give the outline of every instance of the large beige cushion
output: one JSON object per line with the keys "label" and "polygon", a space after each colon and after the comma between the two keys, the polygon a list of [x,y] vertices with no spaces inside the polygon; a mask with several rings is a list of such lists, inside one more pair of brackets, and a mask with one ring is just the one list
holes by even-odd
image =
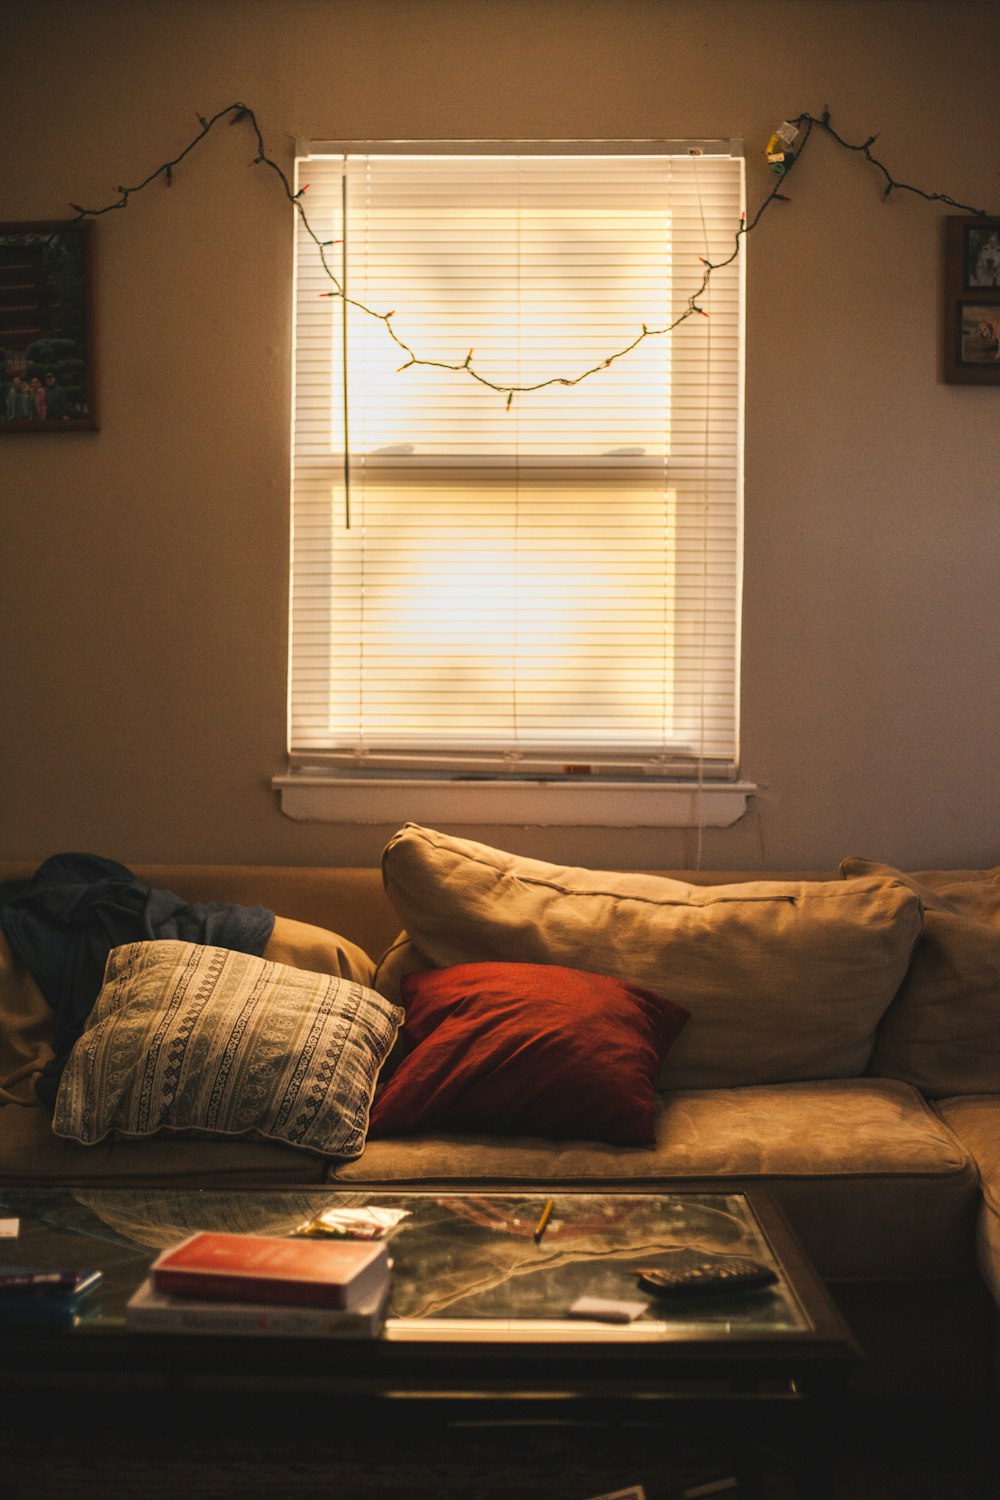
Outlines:
{"label": "large beige cushion", "polygon": [[932,1097],[1000,1091],[1000,870],[927,870],[905,875],[887,865],[852,857],[842,862],[841,871],[847,878],[893,878],[904,882],[920,899],[924,912],[924,927],[901,987],[880,1025],[869,1072],[910,1082]]}
{"label": "large beige cushion", "polygon": [[370,1140],[360,1159],[331,1165],[330,1179],[351,1189],[362,1185],[443,1189],[561,1185],[578,1189],[647,1190],[702,1182],[710,1191],[761,1186],[779,1202],[822,1275],[840,1279],[936,1278],[969,1274],[973,1264],[974,1227],[978,1199],[977,1176],[968,1152],[914,1089],[889,1080],[847,1080],[669,1093],[660,1097],[654,1147],[617,1147],[590,1142],[435,1134],[414,1140]]}
{"label": "large beige cushion", "polygon": [[371,986],[375,968],[374,962],[366,952],[340,934],[289,918],[276,915],[271,935],[262,955],[264,959],[293,968],[350,979],[367,986]]}
{"label": "large beige cushion", "polygon": [[[382,855],[386,890],[413,944],[434,967],[481,961],[553,963],[619,977],[663,995],[690,1011],[692,1017],[668,1057],[662,1082],[675,1089],[856,1076],[866,1070],[877,1025],[903,978],[921,924],[919,900],[903,883],[879,875],[851,881],[759,882],[705,887],[655,875],[592,871],[529,859],[410,824],[396,834]],[[388,968],[380,968],[378,984],[393,995]],[[405,944],[395,962],[405,961]]]}

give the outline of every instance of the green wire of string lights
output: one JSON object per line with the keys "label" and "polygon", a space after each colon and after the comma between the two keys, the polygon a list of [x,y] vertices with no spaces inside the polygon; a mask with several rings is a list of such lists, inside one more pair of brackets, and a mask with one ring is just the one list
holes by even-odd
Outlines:
{"label": "green wire of string lights", "polygon": [[309,184],[295,191],[282,168],[268,153],[255,111],[245,103],[235,102],[208,118],[198,113],[199,131],[184,149],[132,187],[118,186],[118,199],[96,210],[71,203],[76,219],[93,218],[127,207],[131,198],[162,177],[168,186],[172,185],[174,170],[217,125],[228,117],[231,126],[248,121],[256,138],[257,152],[249,166],[264,166],[274,173],[284,193],[297,212],[303,228],[316,247],[324,273],[333,289],[319,295],[339,300],[385,325],[386,331],[406,357],[399,371],[418,365],[460,373],[505,396],[508,410],[515,394],[526,394],[554,385],[573,387],[622,359],[646,339],[667,334],[694,315],[708,317],[698,300],[706,294],[713,273],[731,264],[739,254],[742,239],[753,230],[773,203],[790,201],[783,189],[789,172],[800,160],[815,127],[820,129],[842,148],[860,155],[884,177],[883,202],[895,191],[915,194],[926,201],[946,204],[972,216],[988,217],[986,210],[963,204],[947,194],[930,192],[896,179],[871,149],[877,137],[873,135],[857,145],[848,141],[831,125],[828,107],[819,117],[806,112],[784,121],[768,142],[766,155],[777,180],[749,222],[742,214],[730,254],[715,262],[702,256],[702,279],[687,300],[687,307],[672,321],[658,328],[642,323],[640,332],[629,342],[575,377],[553,376],[526,386],[491,381],[472,364],[472,349],[461,362],[424,359],[397,334],[392,322],[396,311],[381,312],[349,296],[328,262],[327,251],[337,241],[321,240],[312,227],[301,201]]}

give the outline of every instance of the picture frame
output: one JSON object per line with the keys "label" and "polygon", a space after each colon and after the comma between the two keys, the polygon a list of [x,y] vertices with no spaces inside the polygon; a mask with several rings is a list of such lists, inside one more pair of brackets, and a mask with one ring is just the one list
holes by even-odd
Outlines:
{"label": "picture frame", "polygon": [[945,250],[945,331],[944,364],[946,383],[1000,385],[1000,219],[977,215],[947,216]]}
{"label": "picture frame", "polygon": [[66,432],[98,429],[95,349],[93,224],[88,220],[0,223],[0,434]]}

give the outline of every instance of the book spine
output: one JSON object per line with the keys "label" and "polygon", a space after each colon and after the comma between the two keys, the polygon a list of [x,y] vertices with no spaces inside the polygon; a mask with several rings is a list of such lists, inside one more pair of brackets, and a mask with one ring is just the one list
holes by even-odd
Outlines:
{"label": "book spine", "polygon": [[213,1273],[201,1273],[169,1268],[153,1268],[153,1283],[156,1291],[189,1297],[252,1302],[270,1302],[287,1305],[344,1309],[346,1305],[346,1288],[333,1284],[319,1284],[297,1281]]}
{"label": "book spine", "polygon": [[250,1312],[206,1304],[205,1308],[179,1307],[144,1307],[127,1309],[128,1326],[150,1332],[246,1336],[258,1337],[267,1335],[306,1338],[348,1338],[371,1337],[380,1329],[382,1319],[313,1311],[296,1308],[276,1308],[265,1311],[255,1308]]}
{"label": "book spine", "polygon": [[83,1279],[78,1272],[8,1272],[0,1271],[0,1294],[31,1290],[36,1290],[40,1292],[67,1293],[75,1292],[80,1286]]}

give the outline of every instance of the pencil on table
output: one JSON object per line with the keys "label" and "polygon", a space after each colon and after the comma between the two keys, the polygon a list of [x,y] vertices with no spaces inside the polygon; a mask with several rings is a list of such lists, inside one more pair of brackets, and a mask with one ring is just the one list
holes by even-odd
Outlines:
{"label": "pencil on table", "polygon": [[553,1208],[553,1201],[551,1198],[546,1201],[534,1232],[534,1244],[539,1244],[543,1236]]}

